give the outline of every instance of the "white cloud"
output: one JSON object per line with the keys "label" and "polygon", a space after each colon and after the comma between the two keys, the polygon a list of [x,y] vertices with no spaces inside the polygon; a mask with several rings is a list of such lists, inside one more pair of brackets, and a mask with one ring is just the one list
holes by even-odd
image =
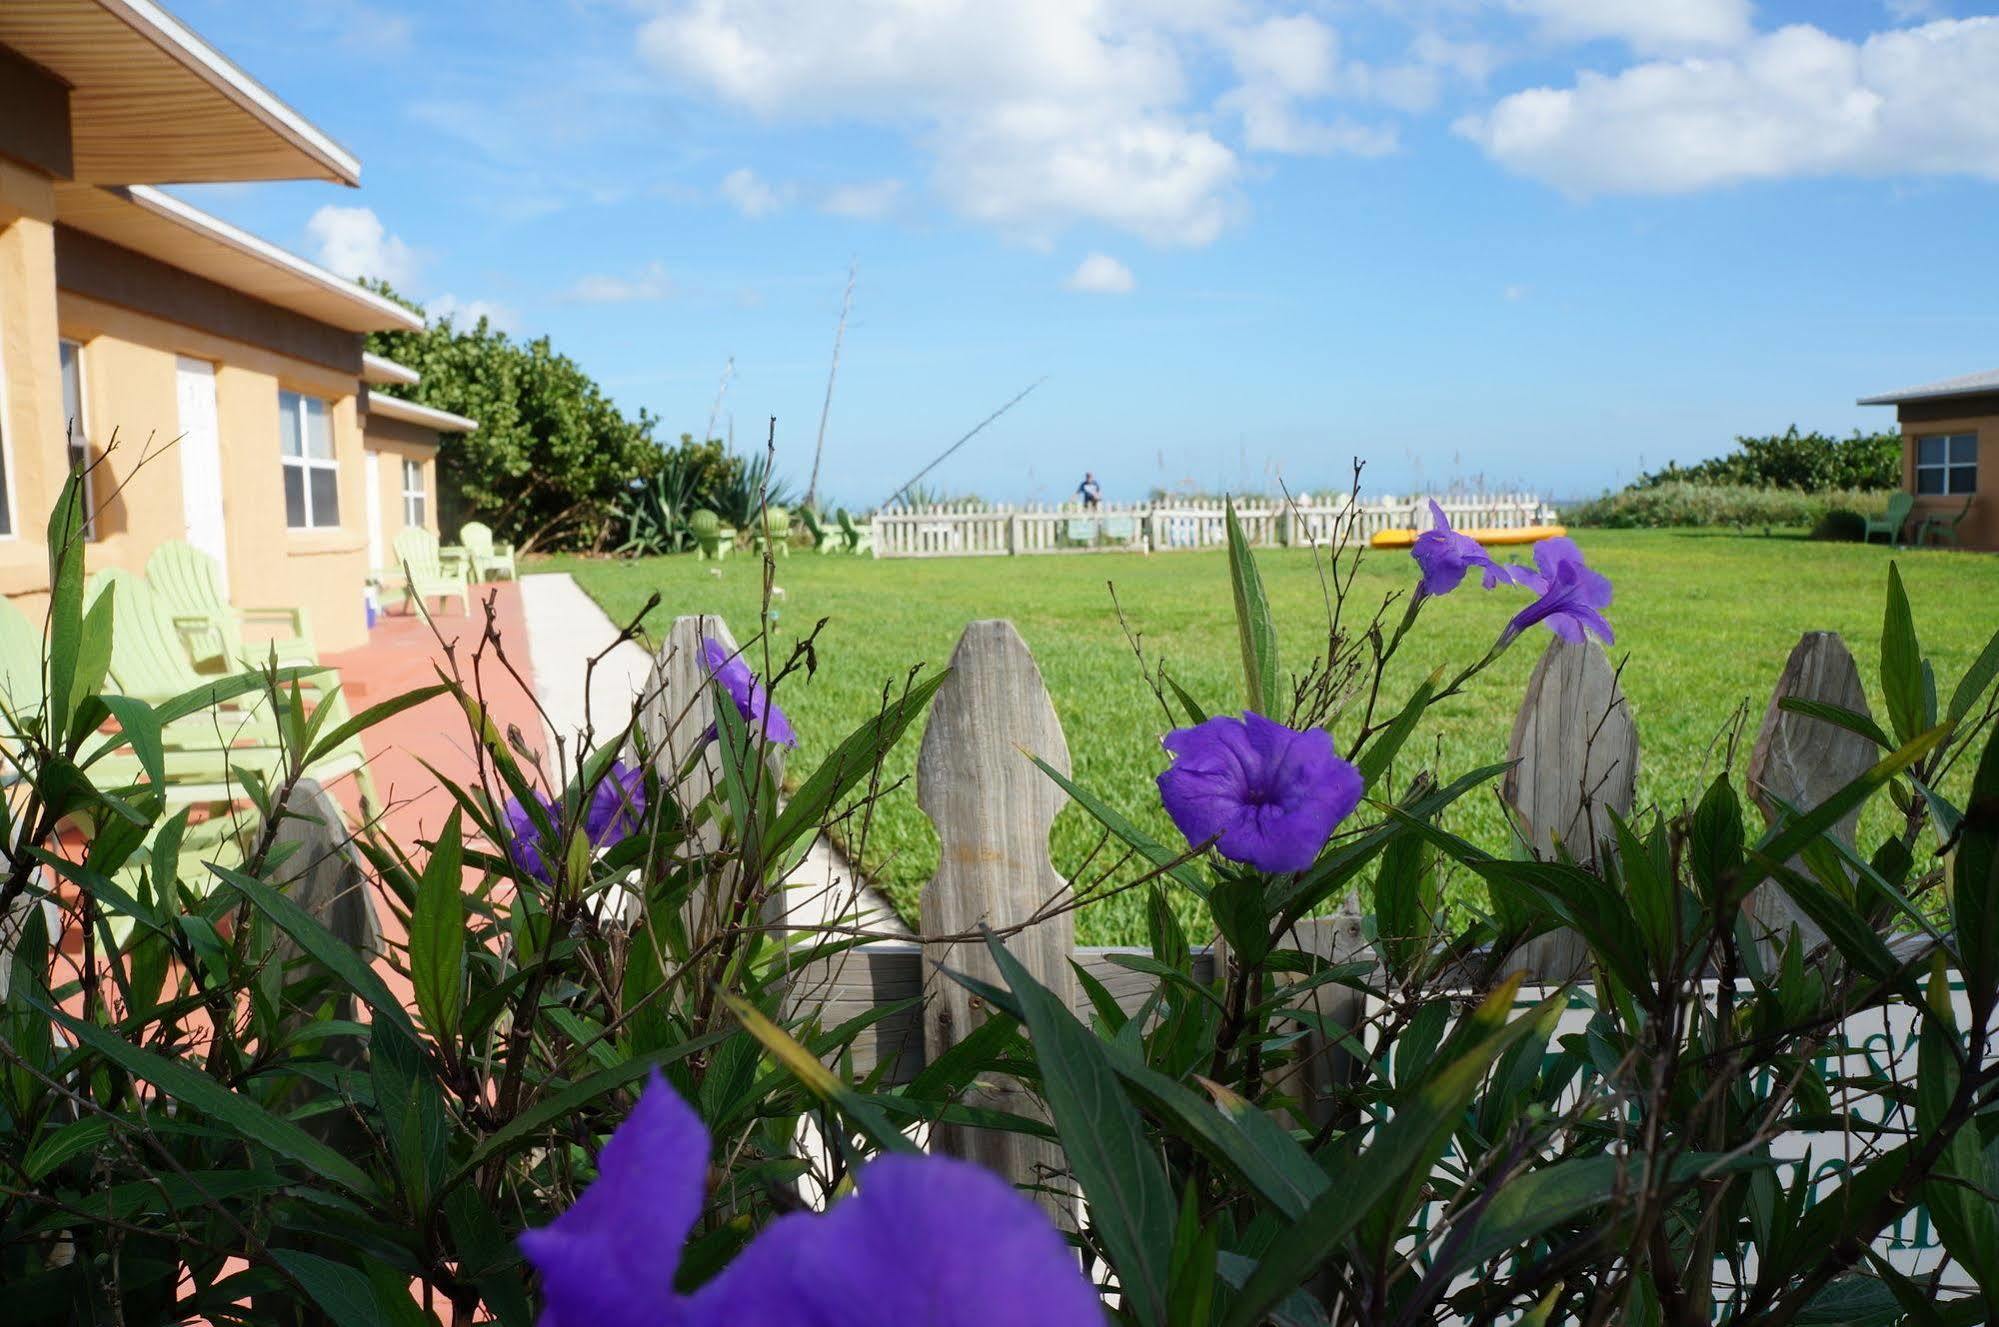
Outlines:
{"label": "white cloud", "polygon": [[1502,292],[1504,299],[1510,302],[1517,302],[1526,298],[1531,292],[1531,287],[1525,284],[1516,283],[1504,286]]}
{"label": "white cloud", "polygon": [[773,214],[788,205],[793,191],[787,186],[775,186],[765,181],[748,167],[740,167],[725,176],[720,185],[720,194],[746,218],[757,219]]}
{"label": "white cloud", "polygon": [[448,318],[461,328],[472,328],[482,319],[486,320],[494,330],[510,333],[519,331],[520,319],[515,310],[501,302],[484,299],[462,299],[446,291],[426,301],[426,312],[432,324]]}
{"label": "white cloud", "polygon": [[388,231],[372,208],[321,205],[306,222],[306,233],[321,266],[350,279],[366,277],[379,278],[401,288],[413,282],[421,263],[412,247]]}
{"label": "white cloud", "polygon": [[1108,255],[1094,252],[1084,258],[1064,283],[1066,289],[1074,292],[1123,295],[1132,292],[1137,284],[1128,266]]}
{"label": "white cloud", "polygon": [[1486,114],[1462,118],[1455,127],[1505,167],[1575,194],[1686,192],[1745,181],[1834,174],[1880,176],[1964,173],[1999,180],[1999,18],[1972,18],[1874,34],[1855,44],[1808,26],[1791,26],[1754,38],[1726,55],[1640,64],[1615,75],[1582,73],[1571,88],[1534,88],[1504,98]]}
{"label": "white cloud", "polygon": [[1546,36],[1560,41],[1618,40],[1648,54],[1736,45],[1753,34],[1751,0],[1505,0],[1508,9],[1536,20]]}
{"label": "white cloud", "polygon": [[892,213],[900,201],[904,186],[899,179],[883,179],[877,181],[849,184],[833,188],[824,195],[819,204],[820,210],[828,214],[858,220],[881,220]]}
{"label": "white cloud", "polygon": [[580,278],[565,294],[565,298],[575,302],[594,303],[619,303],[662,300],[671,297],[676,291],[675,285],[661,263],[656,261],[649,264],[633,277],[592,274]]}
{"label": "white cloud", "polygon": [[1087,4],[1071,0],[863,0],[835,6],[816,0],[678,0],[640,29],[639,48],[654,68],[768,120],[862,121],[911,132],[933,158],[938,194],[961,213],[1041,243],[1078,218],[1108,222],[1161,244],[1202,244],[1214,239],[1235,211],[1239,165],[1235,153],[1202,125],[1175,40],[1209,17],[1187,3]]}

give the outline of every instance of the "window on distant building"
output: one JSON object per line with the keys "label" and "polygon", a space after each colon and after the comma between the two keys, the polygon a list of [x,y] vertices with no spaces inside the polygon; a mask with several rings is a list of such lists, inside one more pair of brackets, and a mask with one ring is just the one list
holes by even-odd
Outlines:
{"label": "window on distant building", "polygon": [[413,459],[403,458],[402,463],[404,522],[406,526],[422,526],[426,523],[427,494],[422,463]]}
{"label": "window on distant building", "polygon": [[1916,493],[1920,495],[1969,495],[1976,490],[1977,435],[1972,433],[1921,436],[1916,439]]}
{"label": "window on distant building", "polygon": [[83,346],[77,341],[62,338],[59,342],[60,371],[64,406],[64,422],[68,463],[72,472],[82,475],[82,497],[86,521],[84,533],[86,539],[95,538],[94,480],[90,471],[91,453],[84,401]]}
{"label": "window on distant building", "polygon": [[281,453],[287,526],[293,529],[336,528],[340,523],[338,495],[338,469],[332,439],[329,403],[291,391],[280,391]]}

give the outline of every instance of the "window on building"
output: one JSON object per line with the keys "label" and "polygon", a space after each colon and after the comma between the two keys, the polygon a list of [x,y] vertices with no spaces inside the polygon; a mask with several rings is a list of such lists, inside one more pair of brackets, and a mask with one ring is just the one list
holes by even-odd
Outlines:
{"label": "window on building", "polygon": [[427,518],[427,491],[425,485],[423,465],[418,461],[404,457],[402,461],[402,491],[405,526],[424,526]]}
{"label": "window on building", "polygon": [[83,362],[82,345],[75,340],[63,339],[58,342],[68,464],[72,472],[82,475],[82,494],[85,517],[84,537],[89,540],[96,537],[95,522],[94,481],[90,471],[91,453],[84,399]]}
{"label": "window on building", "polygon": [[287,526],[293,529],[336,528],[340,523],[338,495],[338,468],[333,445],[329,403],[291,391],[280,391],[281,453]]}
{"label": "window on building", "polygon": [[1916,439],[1916,493],[1920,495],[1969,495],[1976,490],[1977,435],[1972,433],[1921,436]]}

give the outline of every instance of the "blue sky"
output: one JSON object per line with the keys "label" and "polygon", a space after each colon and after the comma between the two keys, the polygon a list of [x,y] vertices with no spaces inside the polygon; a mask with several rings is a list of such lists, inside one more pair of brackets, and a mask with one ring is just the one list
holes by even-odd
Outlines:
{"label": "blue sky", "polygon": [[1161,486],[1323,488],[1362,455],[1374,493],[1477,481],[1571,497],[1664,462],[1715,454],[1738,432],[1889,425],[1855,396],[1999,364],[1999,22],[1938,0],[1785,4],[1729,0],[814,0],[448,0],[398,7],[381,0],[176,0],[177,14],[363,158],[362,189],[303,183],[184,189],[184,197],[339,270],[384,275],[427,304],[555,339],[629,410],[650,409],[668,434],[702,430],[731,356],[722,423],[747,448],[776,415],[780,470],[805,478],[849,261],[860,271],[827,433],[825,490],[853,505],[877,503],[946,444],[1031,381],[1048,381],[933,476],[949,489],[1005,500],[1060,500],[1090,467],[1118,500]]}

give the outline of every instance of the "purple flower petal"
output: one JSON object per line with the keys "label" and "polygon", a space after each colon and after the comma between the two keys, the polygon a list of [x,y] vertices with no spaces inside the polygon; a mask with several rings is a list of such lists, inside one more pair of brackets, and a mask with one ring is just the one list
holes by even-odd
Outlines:
{"label": "purple flower petal", "polygon": [[991,1173],[971,1163],[941,1158],[884,1157],[859,1171],[854,1194],[835,1203],[825,1214],[794,1214],[773,1223],[724,1270],[687,1300],[684,1327],[1036,1327],[1101,1327],[1103,1312],[1071,1249],[1034,1204]]}
{"label": "purple flower petal", "polygon": [[690,1297],[671,1291],[681,1247],[703,1203],[710,1140],[696,1115],[655,1072],[637,1107],[599,1155],[599,1178],[554,1224],[522,1235],[522,1248],[539,1273],[546,1303],[539,1327],[1029,1327],[1102,1327],[1100,1304],[1073,1251],[1035,1205],[993,1174],[968,1163],[940,1158],[890,1157],[859,1170],[854,1195],[836,1201],[825,1214],[797,1213],[773,1221],[725,1268]]}
{"label": "purple flower petal", "polygon": [[1420,587],[1423,594],[1429,596],[1448,594],[1457,588],[1473,566],[1484,570],[1483,584],[1485,589],[1493,589],[1502,578],[1491,557],[1477,541],[1452,529],[1441,505],[1433,499],[1429,503],[1434,523],[1433,529],[1418,534],[1410,551],[1422,572]]}
{"label": "purple flower petal", "polygon": [[592,844],[600,848],[612,846],[637,830],[645,811],[644,773],[642,768],[629,766],[622,761],[615,761],[611,769],[594,791],[586,813],[585,828]]}
{"label": "purple flower petal", "polygon": [[[551,871],[543,850],[541,832],[531,814],[517,798],[509,797],[504,804],[503,815],[509,840],[504,846],[507,856],[520,869],[545,884],[551,880]],[[555,812],[552,802],[544,795],[537,793],[535,797],[548,817],[553,820]]]}
{"label": "purple flower petal", "polygon": [[1612,603],[1612,586],[1608,578],[1588,567],[1575,543],[1567,538],[1555,538],[1534,546],[1536,570],[1513,569],[1513,580],[1535,591],[1538,598],[1514,616],[1505,632],[1509,640],[1537,623],[1545,622],[1559,638],[1576,643],[1584,641],[1586,631],[1596,633],[1606,644],[1614,642],[1614,632],[1601,611]]}
{"label": "purple flower petal", "polygon": [[1239,719],[1224,715],[1168,734],[1162,742],[1175,761],[1157,780],[1163,805],[1189,843],[1213,840],[1222,856],[1272,873],[1302,870],[1311,865],[1339,822],[1354,810],[1363,792],[1363,781],[1353,766],[1336,755],[1330,735],[1320,728],[1297,732],[1251,711]]}
{"label": "purple flower petal", "polygon": [[797,735],[781,709],[771,702],[766,689],[739,654],[733,653],[713,638],[703,638],[704,660],[712,677],[720,683],[734,702],[738,713],[759,730],[769,742],[790,747],[797,746]]}
{"label": "purple flower petal", "polygon": [[665,1327],[680,1320],[673,1282],[681,1248],[704,1202],[710,1140],[701,1120],[655,1070],[632,1113],[606,1143],[598,1159],[598,1177],[554,1224],[521,1234],[521,1249],[539,1272],[545,1306],[539,1327]]}

